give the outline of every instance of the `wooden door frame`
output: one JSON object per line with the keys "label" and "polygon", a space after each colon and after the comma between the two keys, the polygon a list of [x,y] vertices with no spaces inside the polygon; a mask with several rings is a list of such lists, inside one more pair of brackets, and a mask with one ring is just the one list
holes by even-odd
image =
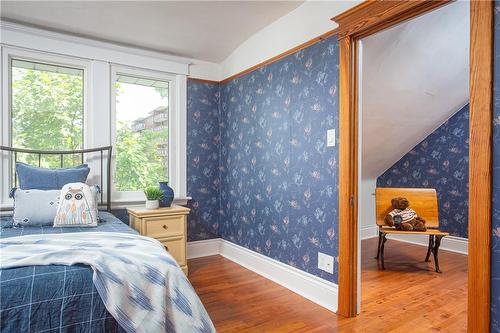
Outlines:
{"label": "wooden door frame", "polygon": [[[337,31],[339,42],[339,85],[340,89],[339,104],[339,132],[340,136],[339,161],[339,284],[338,313],[347,317],[357,316],[357,301],[358,223],[357,219],[358,199],[358,43],[360,39],[445,5],[450,1],[375,1],[369,0],[333,18],[339,25]],[[470,1],[470,120],[469,143],[469,237],[468,272],[468,332],[489,332],[490,322],[490,290],[492,158],[492,94],[493,72],[493,3],[489,1]]]}

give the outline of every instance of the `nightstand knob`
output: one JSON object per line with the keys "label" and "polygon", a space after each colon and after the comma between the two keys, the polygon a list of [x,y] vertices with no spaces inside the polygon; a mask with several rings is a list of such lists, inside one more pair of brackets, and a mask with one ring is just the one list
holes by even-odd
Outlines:
{"label": "nightstand knob", "polygon": [[163,225],[163,227],[165,230],[169,228],[168,227],[167,225]]}

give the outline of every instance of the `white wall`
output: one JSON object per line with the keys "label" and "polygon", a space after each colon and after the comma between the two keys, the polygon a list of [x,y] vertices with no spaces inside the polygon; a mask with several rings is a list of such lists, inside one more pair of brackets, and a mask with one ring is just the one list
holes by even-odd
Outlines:
{"label": "white wall", "polygon": [[376,178],[371,178],[369,179],[361,179],[358,191],[359,191],[359,208],[358,219],[360,227],[360,239],[364,239],[375,236],[377,235],[376,216],[375,194],[376,182]]}
{"label": "white wall", "polygon": [[468,102],[469,94],[469,3],[458,1],[389,29],[362,39],[363,56],[361,62],[363,69],[361,76],[363,96],[359,103],[363,110],[363,134],[364,140],[362,146],[363,168],[363,178],[375,178],[380,175],[441,125]]}
{"label": "white wall", "polygon": [[222,77],[226,78],[249,68],[295,47],[339,26],[331,20],[332,17],[360,3],[362,1],[307,1],[292,11],[253,35],[232,52],[222,63]]}
{"label": "white wall", "polygon": [[[361,240],[373,237],[377,235],[375,200],[376,177],[368,177],[362,176],[366,173],[364,171],[366,164],[362,153],[362,149],[358,149],[358,156],[358,231],[359,235],[358,240],[358,253],[361,249]],[[359,127],[363,128],[365,119],[364,114],[363,103],[360,103],[359,108]],[[367,143],[363,142],[370,137],[364,135],[366,134],[360,129],[358,141],[362,147]],[[358,88],[358,98],[362,101],[364,97],[363,84],[362,80],[360,80]],[[359,45],[358,51],[360,59],[363,59],[364,55],[364,46],[361,42]],[[360,62],[358,70],[360,77],[363,77],[364,71],[363,62]],[[358,270],[361,271],[361,259],[358,255]],[[360,307],[360,297],[358,297],[358,310]],[[360,276],[358,282],[358,287],[360,287]]]}
{"label": "white wall", "polygon": [[198,60],[194,60],[189,66],[189,78],[197,78],[207,80],[216,81],[220,81],[223,79],[222,74],[222,67],[220,64],[209,62]]}
{"label": "white wall", "polygon": [[253,35],[240,45],[220,64],[198,60],[193,60],[189,67],[189,77],[216,81],[220,81],[224,79],[254,66],[334,29],[338,26],[331,18],[360,3],[362,1],[306,1],[294,10],[275,21]]}

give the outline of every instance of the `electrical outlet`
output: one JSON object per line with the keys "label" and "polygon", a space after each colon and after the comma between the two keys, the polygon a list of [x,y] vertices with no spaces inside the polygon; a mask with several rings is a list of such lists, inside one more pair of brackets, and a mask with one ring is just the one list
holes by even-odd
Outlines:
{"label": "electrical outlet", "polygon": [[334,257],[320,252],[318,252],[318,268],[327,272],[331,274],[333,274],[334,264]]}
{"label": "electrical outlet", "polygon": [[334,147],[336,143],[336,133],[335,129],[330,129],[328,130],[327,131],[327,147]]}

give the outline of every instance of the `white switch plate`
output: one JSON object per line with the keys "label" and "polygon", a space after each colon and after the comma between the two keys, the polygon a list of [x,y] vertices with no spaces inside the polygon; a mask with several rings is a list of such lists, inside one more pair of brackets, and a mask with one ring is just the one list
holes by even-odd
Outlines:
{"label": "white switch plate", "polygon": [[327,147],[334,147],[336,143],[336,133],[335,129],[330,129],[328,130],[327,131]]}
{"label": "white switch plate", "polygon": [[331,274],[333,274],[334,264],[334,257],[320,252],[318,252],[318,268],[327,272]]}

